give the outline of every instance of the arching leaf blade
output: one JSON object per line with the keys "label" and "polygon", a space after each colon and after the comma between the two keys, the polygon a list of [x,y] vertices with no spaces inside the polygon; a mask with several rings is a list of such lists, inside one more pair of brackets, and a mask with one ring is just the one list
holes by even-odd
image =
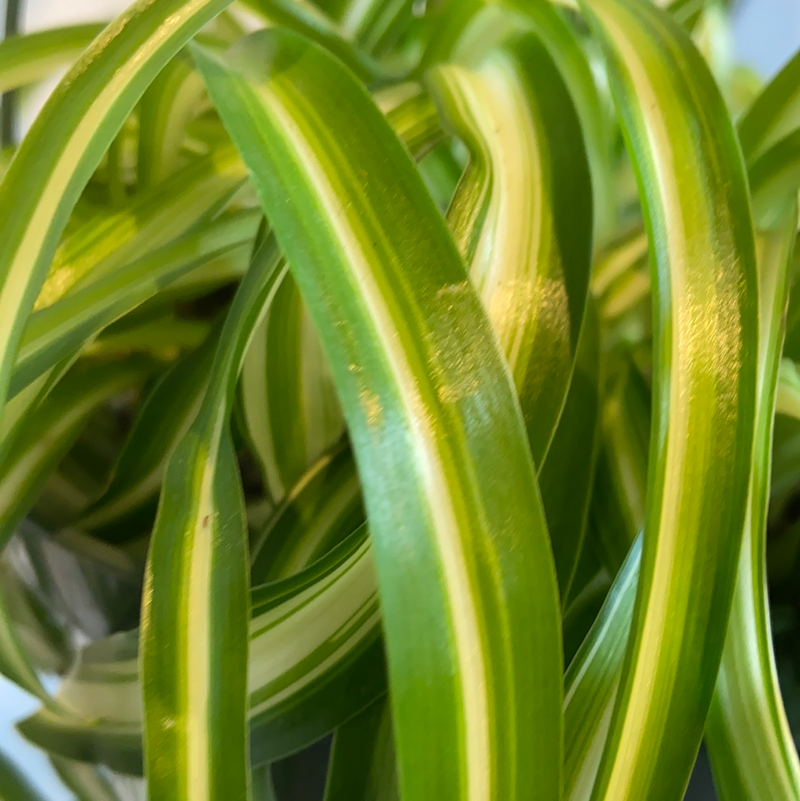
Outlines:
{"label": "arching leaf blade", "polygon": [[[272,31],[253,36],[232,65],[198,50],[196,58],[211,95],[245,161],[322,336],[353,439],[375,546],[392,678],[403,791],[412,796],[421,792],[453,798],[526,796],[534,786],[546,798],[558,796],[560,710],[560,640],[554,573],[532,468],[513,392],[478,302],[451,239],[410,160],[363,89],[328,54],[286,32]],[[416,534],[414,559],[394,535],[399,524]],[[449,679],[433,686],[413,679],[423,665]],[[524,565],[537,580],[511,586],[505,582]],[[475,480],[473,470],[492,474],[492,491]],[[491,537],[484,526],[501,513]],[[506,514],[511,507],[523,517],[510,523]],[[486,680],[489,672],[508,677],[504,682]],[[435,504],[425,488],[437,485]],[[494,564],[490,576],[480,565]]]}
{"label": "arching leaf blade", "polygon": [[749,344],[758,337],[755,250],[743,163],[730,119],[707,68],[686,34],[666,13],[650,5],[626,0],[591,0],[582,6],[605,55],[614,98],[640,187],[653,265],[654,395],[643,554],[633,625],[608,738],[592,799],[668,799],[681,797],[697,754],[722,652],[744,523],[755,410],[756,354]]}

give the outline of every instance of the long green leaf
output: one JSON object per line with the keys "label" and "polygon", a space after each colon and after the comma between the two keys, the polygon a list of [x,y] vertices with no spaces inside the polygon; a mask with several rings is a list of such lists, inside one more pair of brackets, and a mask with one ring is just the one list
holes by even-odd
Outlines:
{"label": "long green leaf", "polygon": [[730,623],[717,682],[717,689],[707,725],[707,740],[716,787],[723,801],[742,801],[759,798],[787,801],[800,797],[800,763],[783,706],[772,647],[772,636],[766,588],[766,533],[769,496],[771,452],[776,391],[783,335],[783,317],[788,295],[788,268],[791,263],[797,225],[797,205],[792,202],[780,226],[758,236],[759,254],[760,325],[757,415],[749,505]]}
{"label": "long green leaf", "polygon": [[287,271],[247,354],[241,380],[243,411],[252,448],[257,457],[268,492],[274,502],[281,502],[285,493],[319,455],[343,434],[343,420],[331,377],[317,334],[293,277]]}
{"label": "long green leaf", "polygon": [[[753,536],[759,522],[750,514],[745,531],[745,541],[758,540],[761,548],[743,548],[739,569],[740,573],[715,699],[706,728],[707,743],[714,760],[715,779],[724,799],[792,798],[793,749],[782,724],[781,704],[770,668],[769,626],[766,622],[763,590],[757,578],[763,568],[763,535]],[[641,552],[639,537],[622,566],[602,610],[568,670],[566,678],[565,733],[565,798],[580,801],[589,795],[605,740],[631,623]],[[648,421],[641,408],[641,379],[628,369],[611,399],[609,420],[619,467],[608,466],[627,478],[618,492],[634,500],[644,496],[645,463],[640,444],[642,424]],[[785,227],[758,235],[759,285],[763,304],[760,373],[775,359],[782,305],[781,295],[790,244],[794,237],[794,227]],[[759,442],[769,442],[770,381],[761,382]],[[607,504],[595,522],[600,526],[625,531],[630,514],[622,515]],[[612,531],[615,549],[601,543],[610,569],[616,570],[627,539]],[[763,445],[753,451],[757,471],[763,470]],[[613,486],[597,484],[596,496],[615,493]]]}
{"label": "long green leaf", "polygon": [[398,801],[400,797],[398,786],[389,699],[382,698],[342,726],[334,736],[326,784],[325,801]]}
{"label": "long green leaf", "polygon": [[595,547],[604,565],[614,575],[623,562],[645,519],[646,484],[648,449],[651,426],[649,389],[636,367],[626,358],[605,396],[601,417],[601,442],[591,508],[592,525],[595,533]]}
{"label": "long green leaf", "polygon": [[77,58],[103,29],[103,23],[92,23],[40,31],[24,35],[11,36],[0,42],[0,92],[4,92],[31,84],[47,77],[59,67],[68,65]]}
{"label": "long green leaf", "polygon": [[324,455],[303,476],[289,492],[268,523],[255,539],[251,549],[251,556],[253,580],[257,583],[272,581],[291,576],[315,561],[365,521],[358,478],[350,449],[340,446],[332,452]]}
{"label": "long green leaf", "polygon": [[18,768],[4,753],[0,752],[0,794],[5,801],[43,801],[42,797],[31,785],[25,776],[20,772]]}
{"label": "long green leaf", "polygon": [[587,0],[583,7],[606,56],[609,78],[631,158],[636,167],[652,254],[654,297],[654,412],[642,563],[633,624],[607,742],[592,799],[673,799],[682,797],[698,750],[724,643],[745,516],[755,409],[756,351],[750,345],[757,337],[757,291],[754,241],[743,164],[728,113],[710,74],[685,32],[662,11],[634,0]]}
{"label": "long green leaf", "polygon": [[362,87],[324,51],[286,32],[268,31],[252,36],[230,63],[198,51],[196,58],[216,105],[246,163],[321,335],[353,439],[375,550],[387,642],[402,788],[407,797],[505,798],[559,796],[561,664],[558,606],[552,557],[519,407],[488,323],[451,238],[408,155]]}
{"label": "long green leaf", "polygon": [[280,254],[269,237],[259,248],[227,315],[198,415],[169,458],[148,557],[141,632],[148,788],[152,799],[247,799],[249,762],[246,724],[249,596],[247,536],[242,490],[228,422],[238,374],[249,341],[275,290],[280,272]]}
{"label": "long green leaf", "polygon": [[271,25],[280,26],[295,32],[325,48],[355,73],[363,82],[372,81],[382,77],[382,70],[378,63],[351,42],[346,39],[341,29],[325,14],[308,2],[296,2],[296,0],[243,0],[244,4]]}
{"label": "long green leaf", "polygon": [[575,367],[561,416],[558,422],[547,457],[539,472],[539,481],[549,529],[563,609],[570,596],[586,534],[599,443],[600,335],[596,309],[591,301],[585,314],[577,350]]}
{"label": "long green leaf", "polygon": [[587,56],[575,31],[559,9],[550,7],[550,3],[530,3],[523,0],[502,0],[508,7],[517,13],[542,39],[550,51],[568,86],[580,120],[591,170],[592,182],[594,225],[594,247],[603,243],[612,229],[616,216],[614,192],[609,166],[614,131],[595,82]]}
{"label": "long green leaf", "polygon": [[800,127],[800,51],[795,55],[764,88],[744,115],[738,126],[739,139],[746,161],[750,163],[767,149]]}
{"label": "long green leaf", "polygon": [[70,212],[100,160],[139,98],[158,72],[199,29],[227,6],[230,0],[138,0],[93,43],[52,94],[23,141],[0,186],[0,217],[3,221],[3,236],[0,242],[0,412],[5,404],[10,375],[25,321],[40,290]]}
{"label": "long green leaf", "polygon": [[611,182],[608,167],[611,131],[588,62],[575,33],[562,14],[549,3],[530,3],[519,0],[449,0],[436,27],[434,36],[423,60],[423,65],[430,66],[441,61],[472,62],[499,44],[514,30],[533,30],[548,49],[567,85],[580,121],[592,175],[592,207],[595,218],[596,244],[604,239],[614,218],[614,204],[611,200]]}
{"label": "long green leaf", "polygon": [[607,737],[629,635],[635,600],[641,559],[641,536],[635,542],[620,569],[597,617],[566,671],[564,711],[565,742],[564,783],[563,797],[565,801],[585,801],[591,794]]}
{"label": "long green leaf", "polygon": [[773,225],[782,218],[782,213],[794,197],[800,184],[800,87],[800,52],[798,52],[760,92],[739,123],[739,138],[749,169],[755,221],[766,226]]}
{"label": "long green leaf", "polygon": [[795,197],[800,186],[800,120],[798,120],[798,128],[767,150],[753,161],[749,171],[751,190],[753,198],[753,214],[757,223],[768,224],[778,218]]}

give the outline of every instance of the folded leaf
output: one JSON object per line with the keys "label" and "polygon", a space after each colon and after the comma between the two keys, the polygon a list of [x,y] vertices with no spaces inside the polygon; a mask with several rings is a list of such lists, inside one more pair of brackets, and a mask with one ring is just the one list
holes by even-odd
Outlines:
{"label": "folded leaf", "polygon": [[579,122],[565,84],[546,48],[531,34],[492,52],[477,69],[445,65],[434,70],[429,78],[448,122],[470,149],[471,160],[457,188],[447,218],[508,362],[517,388],[535,464],[543,462],[561,413],[573,371],[578,340],[586,301],[591,260],[591,186]]}

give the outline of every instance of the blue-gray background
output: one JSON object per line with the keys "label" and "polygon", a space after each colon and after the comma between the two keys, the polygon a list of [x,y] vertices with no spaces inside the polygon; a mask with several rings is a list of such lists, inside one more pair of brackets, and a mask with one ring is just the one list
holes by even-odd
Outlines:
{"label": "blue-gray background", "polygon": [[[735,55],[738,61],[744,62],[766,77],[777,71],[800,45],[800,0],[746,0],[738,5],[734,21]],[[13,722],[31,713],[38,706],[35,701],[0,676],[0,745],[10,757],[15,758],[47,801],[66,801],[73,796],[61,785],[44,757],[35,749],[27,745],[13,730]],[[91,21],[108,16],[126,7],[130,0],[28,0],[24,9],[22,29],[27,30],[50,27],[68,22]],[[693,782],[691,794],[696,800],[714,798],[707,772],[701,772]]]}

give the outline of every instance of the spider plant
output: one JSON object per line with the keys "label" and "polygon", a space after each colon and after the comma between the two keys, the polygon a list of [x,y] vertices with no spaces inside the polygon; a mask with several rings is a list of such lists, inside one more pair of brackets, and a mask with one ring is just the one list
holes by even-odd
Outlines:
{"label": "spider plant", "polygon": [[[800,53],[766,84],[729,60],[727,7],[717,0],[585,0],[557,5],[545,0],[246,0],[138,0],[116,21],[10,36],[0,46],[0,91],[19,92],[72,63],[21,142],[11,142],[0,164],[0,672],[42,701],[38,712],[17,724],[79,799],[382,799],[469,801],[670,801],[683,798],[703,742],[722,801],[800,800],[800,767],[789,724],[799,706],[795,683],[800,464],[800,303],[793,291],[800,180]],[[286,767],[309,747],[325,782],[292,789]],[[12,800],[38,797],[6,759],[0,761],[0,794]]]}

